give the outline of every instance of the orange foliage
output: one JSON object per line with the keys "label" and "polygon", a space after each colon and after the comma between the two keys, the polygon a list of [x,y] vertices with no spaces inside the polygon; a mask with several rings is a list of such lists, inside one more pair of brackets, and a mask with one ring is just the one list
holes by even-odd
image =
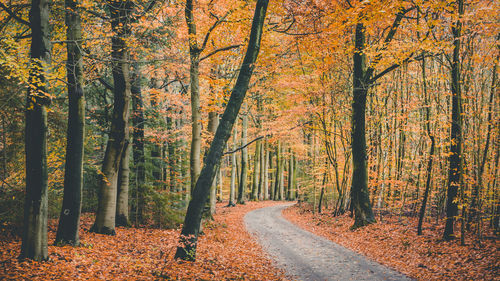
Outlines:
{"label": "orange foliage", "polygon": [[283,212],[284,217],[301,227],[316,234],[364,255],[369,258],[419,280],[498,280],[500,261],[498,255],[497,246],[493,240],[486,240],[479,246],[475,243],[470,243],[465,246],[460,246],[459,241],[441,242],[443,223],[437,225],[430,223],[424,223],[422,236],[416,236],[416,220],[405,218],[399,223],[397,217],[384,217],[383,221],[352,231],[353,219],[346,214],[338,217],[333,217],[327,212],[320,214],[313,214],[294,205]]}
{"label": "orange foliage", "polygon": [[[245,205],[232,208],[224,208],[222,204],[218,206],[218,211],[213,222],[208,223],[205,228],[205,234],[200,237],[196,262],[180,262],[173,259],[180,230],[117,228],[117,235],[112,237],[86,232],[93,220],[90,216],[85,216],[82,223],[81,240],[81,247],[59,246],[49,246],[49,262],[17,261],[20,247],[20,239],[5,232],[0,233],[0,280],[148,280],[157,279],[178,280],[285,280],[284,275],[274,266],[254,239],[245,230],[243,216],[251,210],[275,204],[275,202],[252,202]],[[53,241],[56,228],[56,221],[52,221],[49,230],[49,241]]]}

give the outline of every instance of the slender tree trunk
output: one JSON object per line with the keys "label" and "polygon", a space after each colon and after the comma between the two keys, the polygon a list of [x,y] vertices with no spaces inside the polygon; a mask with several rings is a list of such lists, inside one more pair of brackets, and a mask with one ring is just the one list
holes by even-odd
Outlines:
{"label": "slender tree trunk", "polygon": [[135,212],[134,216],[135,224],[138,224],[142,222],[144,217],[145,197],[145,184],[146,180],[145,163],[144,138],[144,114],[143,101],[141,91],[140,71],[137,65],[133,68],[131,88],[133,113],[132,119],[133,125],[133,155],[136,184],[135,188],[136,192],[136,199],[137,197]]}
{"label": "slender tree trunk", "polygon": [[[237,180],[237,159],[236,154],[235,152],[231,154],[231,171],[230,188],[230,192],[228,206],[235,206],[235,196]],[[237,128],[237,118],[235,121],[233,133],[233,144],[232,148],[233,151],[237,149],[237,144],[238,142],[237,137],[238,133]]]}
{"label": "slender tree trunk", "polygon": [[[454,238],[454,224],[455,218],[458,214],[458,205],[455,199],[461,182],[462,174],[461,152],[462,148],[462,101],[461,92],[460,69],[461,28],[462,24],[459,19],[452,27],[454,42],[454,46],[451,70],[452,109],[452,120],[450,140],[451,142],[450,148],[449,165],[448,186],[447,190],[446,213],[447,217],[443,235],[443,239],[449,240]],[[464,14],[464,5],[463,0],[456,1],[459,17]]]}
{"label": "slender tree trunk", "polygon": [[279,176],[279,187],[278,200],[280,200],[280,201],[285,199],[285,194],[284,175],[285,161],[283,153],[284,152],[284,148],[285,147],[281,146],[280,153],[281,154],[280,158],[280,162],[279,167],[280,167]]}
{"label": "slender tree trunk", "polygon": [[[166,121],[167,129],[169,133],[167,143],[168,141],[168,159],[169,181],[169,188],[170,192],[178,192],[178,177],[177,165],[176,161],[177,157],[176,153],[177,151],[177,137],[175,132],[174,134],[174,122],[172,116],[167,116]],[[172,111],[171,109],[168,111]]]}
{"label": "slender tree trunk", "polygon": [[48,259],[47,232],[47,220],[48,204],[47,194],[48,184],[47,161],[47,112],[46,108],[50,103],[50,99],[47,95],[45,65],[50,63],[51,47],[49,37],[49,0],[32,0],[30,13],[31,41],[31,55],[29,79],[26,107],[25,148],[26,158],[26,193],[24,209],[24,224],[20,257],[39,261]]}
{"label": "slender tree trunk", "polygon": [[[491,135],[494,100],[494,96],[497,95],[498,97],[497,86],[497,69],[500,55],[497,55],[492,71],[492,82],[490,90],[490,94],[488,107],[487,124],[487,131],[484,150],[482,156],[477,175],[477,179],[476,183],[473,188],[472,198],[471,200],[469,222],[476,219],[479,207],[479,194],[482,187],[484,170],[487,159],[488,152],[489,148]],[[500,45],[497,45],[497,47],[500,52]]]}
{"label": "slender tree trunk", "polygon": [[254,201],[258,201],[258,194],[260,173],[260,164],[261,146],[261,142],[259,139],[256,143],[255,153],[254,160],[254,170],[253,175],[252,190],[251,197],[250,199]]}
{"label": "slender tree trunk", "polygon": [[263,177],[264,177],[263,184],[263,200],[268,200],[269,198],[269,161],[270,163],[269,156],[268,144],[267,140],[264,144],[265,156],[264,160]]}
{"label": "slender tree trunk", "polygon": [[293,172],[294,170],[294,156],[293,156],[291,148],[289,149],[290,155],[289,166],[288,181],[287,196],[287,200],[293,200],[293,196],[294,192],[293,188],[294,184]]}
{"label": "slender tree trunk", "polygon": [[[246,198],[246,191],[247,179],[248,167],[247,169],[248,161],[248,151],[246,147],[241,150],[241,165],[240,178],[238,190],[238,204],[245,204]],[[241,145],[243,146],[247,144],[247,139],[248,117],[248,113],[244,112],[242,115],[242,126]],[[246,105],[244,110],[246,111]]]}
{"label": "slender tree trunk", "polygon": [[429,152],[427,169],[426,174],[426,184],[422,200],[422,204],[420,209],[419,216],[417,231],[417,235],[422,235],[422,227],[423,221],[425,217],[425,212],[431,185],[432,168],[435,148],[435,140],[434,136],[431,132],[430,127],[430,100],[427,93],[427,86],[425,68],[425,58],[422,61],[422,70],[423,84],[424,96],[426,100],[426,128],[427,134],[431,142],[430,150]]}
{"label": "slender tree trunk", "polygon": [[114,99],[113,116],[111,124],[110,136],[106,148],[99,184],[98,208],[95,222],[90,231],[102,234],[115,235],[115,221],[117,189],[118,174],[123,150],[128,132],[129,107],[130,91],[130,83],[127,45],[124,37],[130,34],[129,23],[129,19],[133,5],[131,1],[109,0],[111,22],[111,26],[113,31],[112,46],[112,55],[113,61],[112,68],[114,84]]}
{"label": "slender tree trunk", "polygon": [[367,165],[366,139],[365,132],[365,116],[366,102],[368,87],[366,83],[365,70],[365,57],[363,53],[365,45],[365,33],[363,23],[356,24],[355,39],[355,44],[353,80],[353,90],[352,117],[352,159],[353,167],[351,187],[351,205],[354,211],[355,219],[354,228],[361,227],[371,223],[375,222],[371,204],[369,198],[368,184]]}
{"label": "slender tree trunk", "polygon": [[244,99],[255,64],[260,47],[260,44],[268,0],[258,0],[256,6],[255,12],[252,24],[248,47],[234,87],[214,138],[210,146],[209,152],[200,175],[193,191],[193,197],[189,204],[181,233],[180,242],[174,258],[180,258],[184,260],[196,260],[196,248],[203,207],[208,195],[210,186],[215,176],[216,168],[221,158],[228,139],[231,134],[232,128]]}
{"label": "slender tree trunk", "polygon": [[274,200],[278,200],[279,196],[280,173],[281,167],[281,157],[280,153],[281,149],[281,144],[279,140],[278,141],[276,151],[276,164],[274,182],[274,186],[272,199]]}
{"label": "slender tree trunk", "polygon": [[264,179],[265,169],[265,163],[264,165],[265,157],[265,138],[262,143],[261,141],[260,147],[261,146],[259,158],[260,163],[259,165],[260,169],[259,174],[258,195],[258,200],[263,200]]}
{"label": "slender tree trunk", "polygon": [[85,124],[85,101],[83,89],[82,60],[81,51],[81,22],[78,7],[78,2],[75,0],[65,0],[66,15],[65,19],[67,28],[67,61],[66,65],[67,73],[69,105],[67,138],[63,201],[55,242],[55,244],[68,244],[76,246],[79,244],[79,232],[81,209],[83,178],[83,167]]}

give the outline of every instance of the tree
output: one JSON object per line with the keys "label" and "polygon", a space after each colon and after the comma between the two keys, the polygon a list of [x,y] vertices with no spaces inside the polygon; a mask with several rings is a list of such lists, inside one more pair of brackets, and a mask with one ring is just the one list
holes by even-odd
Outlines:
{"label": "tree", "polygon": [[375,75],[374,74],[376,64],[382,59],[382,52],[392,40],[405,14],[413,9],[399,10],[384,40],[384,45],[367,68],[366,63],[365,47],[366,41],[365,28],[364,24],[361,20],[362,16],[359,14],[360,20],[355,27],[355,46],[353,58],[353,94],[351,132],[352,162],[353,166],[351,186],[351,208],[353,209],[355,218],[354,228],[361,227],[375,222],[375,218],[373,214],[371,203],[369,199],[368,180],[368,174],[366,137],[365,114],[368,90],[375,81],[394,69],[400,66],[399,62]]}
{"label": "tree", "polygon": [[79,244],[79,230],[81,209],[83,176],[83,166],[85,126],[85,100],[83,88],[83,76],[81,47],[81,20],[78,5],[78,1],[72,0],[65,0],[67,48],[67,56],[66,69],[67,73],[69,105],[66,156],[64,183],[64,195],[55,242],[57,244],[70,244],[75,246]]}
{"label": "tree", "polygon": [[125,39],[130,33],[130,17],[133,7],[132,1],[109,0],[108,3],[113,33],[112,44],[112,68],[114,85],[113,89],[114,99],[113,116],[111,122],[110,136],[106,148],[99,184],[98,208],[95,222],[90,231],[102,234],[115,235],[115,222],[117,195],[117,188],[118,176],[121,160],[128,134],[129,105],[130,95],[129,59],[127,45]]}
{"label": "tree", "polygon": [[47,193],[48,185],[47,162],[47,107],[50,103],[50,98],[47,88],[46,74],[47,68],[50,63],[51,51],[49,36],[49,19],[50,15],[49,0],[32,0],[31,5],[30,18],[31,38],[29,83],[27,96],[26,109],[25,143],[26,163],[26,194],[24,210],[24,224],[20,258],[28,258],[39,261],[48,259],[47,232],[47,216],[48,200]]}
{"label": "tree", "polygon": [[260,48],[260,44],[266,11],[267,12],[268,0],[258,0],[256,6],[252,24],[248,47],[235,84],[232,90],[231,95],[221,119],[207,156],[202,170],[194,188],[192,198],[188,207],[180,237],[180,245],[177,249],[175,257],[185,260],[196,260],[196,248],[203,208],[208,196],[212,182],[215,176],[217,167],[223,154],[223,151],[230,136],[233,126],[246,94],[255,64]]}
{"label": "tree", "polygon": [[446,213],[447,217],[443,237],[446,241],[455,238],[453,229],[455,218],[458,214],[458,205],[455,199],[457,195],[459,186],[461,185],[462,175],[462,136],[462,108],[460,59],[461,37],[462,22],[460,17],[464,15],[464,5],[463,0],[457,0],[456,7],[459,17],[452,27],[453,39],[453,51],[450,80],[452,97],[452,109],[451,124],[450,139],[451,143],[450,147],[449,164],[448,185],[447,190]]}

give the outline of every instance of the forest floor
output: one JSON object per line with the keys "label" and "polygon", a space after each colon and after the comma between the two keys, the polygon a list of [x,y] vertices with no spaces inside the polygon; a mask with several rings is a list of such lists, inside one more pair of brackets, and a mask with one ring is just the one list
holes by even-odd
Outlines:
{"label": "forest floor", "polygon": [[382,221],[356,230],[349,229],[353,224],[353,219],[347,214],[334,218],[328,209],[321,214],[311,212],[296,205],[283,210],[283,216],[290,221],[306,230],[323,237],[361,254],[377,262],[390,267],[412,278],[419,280],[500,280],[500,257],[498,249],[498,239],[491,237],[482,240],[480,244],[471,237],[467,237],[465,246],[460,246],[460,239],[444,242],[441,238],[443,224],[423,223],[423,235],[417,237],[416,232],[417,221],[412,218],[394,216],[390,217],[384,217]]}
{"label": "forest floor", "polygon": [[[93,221],[93,216],[83,215],[81,235],[81,246],[76,248],[68,246],[49,246],[49,262],[19,261],[17,258],[20,251],[20,237],[13,235],[7,230],[0,231],[0,280],[170,280],[286,280],[284,274],[274,266],[274,264],[251,235],[246,232],[243,220],[244,215],[252,210],[278,204],[269,200],[266,202],[252,202],[232,208],[227,208],[219,203],[215,220],[207,225],[199,241],[196,262],[181,262],[173,259],[180,230],[167,230],[144,228],[117,228],[117,236],[106,236],[87,232]],[[54,241],[57,222],[53,220],[49,222],[49,244]]]}
{"label": "forest floor", "polygon": [[410,279],[397,272],[370,260],[365,257],[322,237],[313,234],[300,228],[281,216],[282,210],[294,203],[288,203],[254,210],[246,214],[245,219],[246,225],[250,232],[255,234],[258,240],[277,262],[278,266],[282,268],[292,277],[304,281],[313,281],[326,280],[336,281],[343,280],[370,281],[409,281]]}

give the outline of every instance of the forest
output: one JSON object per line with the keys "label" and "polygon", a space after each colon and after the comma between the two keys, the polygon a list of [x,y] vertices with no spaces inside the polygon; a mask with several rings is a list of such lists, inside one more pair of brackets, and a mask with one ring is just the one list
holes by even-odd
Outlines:
{"label": "forest", "polygon": [[[343,280],[358,270],[357,264],[369,264],[371,274],[368,280],[494,280],[500,278],[498,247],[500,235],[500,80],[500,1],[486,0],[45,0],[1,0],[0,13],[0,280]],[[351,257],[354,252],[361,254],[360,262],[318,261],[327,255]],[[284,247],[293,247],[283,259],[274,257]],[[317,236],[330,240],[327,246],[318,246]],[[273,227],[284,229],[266,234]]]}

